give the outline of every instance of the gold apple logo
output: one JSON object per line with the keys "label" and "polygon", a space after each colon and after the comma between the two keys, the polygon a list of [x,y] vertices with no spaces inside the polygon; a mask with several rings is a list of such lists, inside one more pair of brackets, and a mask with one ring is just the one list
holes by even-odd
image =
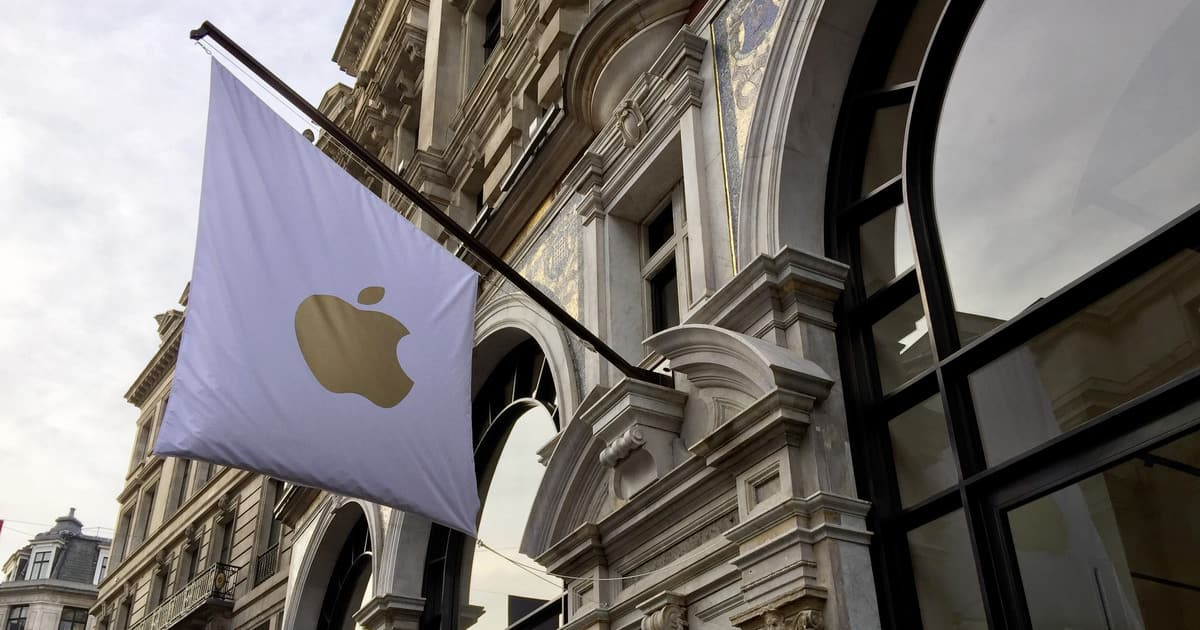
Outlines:
{"label": "gold apple logo", "polygon": [[[359,309],[338,297],[330,295],[311,295],[299,304],[295,316],[295,326],[297,341],[310,371],[323,387],[334,393],[353,393],[361,395],[380,407],[391,408],[403,400],[412,388],[413,382],[400,365],[396,355],[397,343],[410,332],[401,322],[385,313]],[[384,288],[375,286],[363,289],[358,296],[358,303],[365,305],[376,304],[384,297]]]}

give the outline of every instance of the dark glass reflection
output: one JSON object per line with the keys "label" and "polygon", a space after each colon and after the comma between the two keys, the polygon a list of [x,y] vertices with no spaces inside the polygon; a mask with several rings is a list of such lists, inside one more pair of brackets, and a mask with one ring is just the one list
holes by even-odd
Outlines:
{"label": "dark glass reflection", "polygon": [[970,382],[987,459],[993,465],[1080,425],[1195,368],[1200,367],[1200,252],[1186,250],[971,375]]}
{"label": "dark glass reflection", "polygon": [[[1200,435],[1194,434],[1013,510],[1008,515],[1029,610],[1034,629],[1101,628],[1120,630],[1195,628],[1195,612],[1200,606],[1200,511]],[[1199,416],[1200,409],[1193,408],[1184,412]]]}
{"label": "dark glass reflection", "polygon": [[902,505],[908,507],[948,487],[958,480],[956,460],[950,446],[941,395],[927,399],[888,422],[888,426],[892,447],[892,453]]}
{"label": "dark glass reflection", "polygon": [[874,113],[866,150],[862,178],[862,193],[865,194],[879,187],[900,174],[904,139],[909,103],[881,108]]}
{"label": "dark glass reflection", "polygon": [[904,207],[890,209],[863,224],[859,230],[860,267],[862,275],[865,295],[870,295],[913,266],[914,260],[912,239],[907,212]]}
{"label": "dark glass reflection", "polygon": [[894,85],[916,80],[927,47],[947,0],[919,0],[914,7],[908,24],[900,40],[893,60],[885,80],[885,85]]}
{"label": "dark glass reflection", "polygon": [[933,177],[938,226],[957,311],[1005,321],[1085,273],[1200,202],[1200,114],[1200,73],[1195,68],[1200,52],[1200,0],[1158,0],[1149,3],[1118,0],[1017,0],[984,3],[958,60],[938,127]]}
{"label": "dark glass reflection", "polygon": [[909,548],[923,626],[927,629],[987,628],[971,544],[964,516],[960,509],[948,514],[908,533]]}
{"label": "dark glass reflection", "polygon": [[652,332],[658,332],[679,325],[679,310],[678,287],[675,263],[672,259],[650,278]]}
{"label": "dark glass reflection", "polygon": [[930,368],[934,362],[928,334],[928,323],[920,298],[915,296],[885,316],[872,327],[872,331],[881,388],[883,392],[887,393]]}

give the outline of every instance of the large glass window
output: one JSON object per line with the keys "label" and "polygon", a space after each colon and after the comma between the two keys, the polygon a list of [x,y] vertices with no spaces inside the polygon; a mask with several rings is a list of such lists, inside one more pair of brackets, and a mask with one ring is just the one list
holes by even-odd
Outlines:
{"label": "large glass window", "polygon": [[1187,249],[972,374],[969,380],[988,462],[998,463],[1087,422],[1200,366],[1200,253]]}
{"label": "large glass window", "polygon": [[470,574],[469,602],[477,608],[467,614],[479,614],[478,619],[470,628],[479,630],[503,630],[538,607],[561,596],[563,588],[562,582],[516,565],[537,566],[533,559],[521,553],[521,542],[544,467],[538,460],[538,452],[555,434],[554,422],[544,408],[536,407],[519,418],[512,427],[488,484],[480,520],[478,539],[488,542],[489,548],[479,547],[475,551]]}
{"label": "large glass window", "polygon": [[1200,475],[1200,434],[1194,434],[1165,446],[1138,454],[1128,461],[1008,512],[1007,518],[1013,537],[1025,595],[1034,629],[1085,628],[1186,628],[1194,626],[1200,603]]}
{"label": "large glass window", "polygon": [[1200,431],[1200,249],[1200,115],[1200,75],[1193,60],[1200,51],[1200,0],[1132,4],[1113,1],[910,0],[877,4],[844,97],[828,191],[833,254],[852,266],[838,329],[856,465],[871,503],[875,569],[884,628],[1025,628],[1146,629],[1191,627],[1200,591],[1198,565],[1200,437],[1189,437],[1161,446],[1177,435]]}
{"label": "large glass window", "polygon": [[922,620],[927,628],[966,628],[975,627],[984,622],[983,604],[978,585],[968,532],[963,515],[960,510],[910,531],[908,537]]}
{"label": "large glass window", "polygon": [[1196,165],[1200,163],[1200,118],[1195,111],[1200,98],[1200,76],[1194,64],[1200,53],[1200,1],[1178,0],[1132,3],[1119,0],[1018,0],[984,3],[957,60],[938,127],[933,166],[934,201],[947,270],[957,310],[991,318],[995,324],[1011,318],[1196,205],[1200,200]]}

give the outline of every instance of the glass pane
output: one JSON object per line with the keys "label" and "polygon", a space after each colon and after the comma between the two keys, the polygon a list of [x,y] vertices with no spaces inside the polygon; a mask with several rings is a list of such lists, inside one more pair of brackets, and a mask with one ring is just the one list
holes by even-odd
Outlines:
{"label": "glass pane", "polygon": [[650,279],[651,301],[652,332],[657,332],[679,325],[679,308],[677,274],[674,260],[671,260]]}
{"label": "glass pane", "polygon": [[927,47],[947,0],[919,0],[914,8],[908,24],[900,41],[885,81],[885,85],[893,85],[916,80]]}
{"label": "glass pane", "polygon": [[[520,552],[521,540],[544,469],[536,454],[555,434],[553,420],[543,408],[537,408],[528,412],[516,421],[507,438],[488,483],[477,537],[508,558],[527,565],[536,566],[533,560]],[[483,609],[477,621],[470,627],[474,630],[503,630],[515,620],[531,611],[530,606],[539,605],[560,596],[563,586],[526,571],[485,548],[475,548],[469,574],[469,603]],[[465,613],[469,618],[476,610]]]}
{"label": "glass pane", "polygon": [[870,295],[914,265],[913,245],[907,210],[902,207],[889,209],[879,216],[863,224],[860,229],[860,267],[862,271],[865,294]]}
{"label": "glass pane", "polygon": [[928,325],[919,296],[914,296],[894,311],[885,316],[872,327],[877,362],[882,392],[887,393],[931,367],[933,360],[928,334]]}
{"label": "glass pane", "polygon": [[962,511],[957,510],[908,533],[909,548],[923,626],[928,630],[962,628],[987,628],[970,539]]}
{"label": "glass pane", "polygon": [[1165,0],[1135,4],[1124,0],[1017,0],[983,4],[950,82],[936,139],[933,190],[945,259],[957,309],[995,324],[1012,317],[1085,273],[1200,202],[1200,121],[1195,104],[1200,101],[1200,76],[1195,63],[1200,53],[1200,0]]}
{"label": "glass pane", "polygon": [[670,238],[674,234],[673,217],[672,207],[668,205],[652,220],[646,225],[647,257],[653,256]]}
{"label": "glass pane", "polygon": [[901,173],[901,167],[904,137],[909,105],[904,104],[881,108],[874,113],[871,130],[866,150],[862,179],[862,193],[865,194],[877,188]]}
{"label": "glass pane", "polygon": [[1195,612],[1200,606],[1200,520],[1200,435],[1194,434],[1009,512],[1008,517],[1033,627],[1057,630],[1063,628],[1130,630],[1196,627]]}
{"label": "glass pane", "polygon": [[1186,250],[972,374],[970,382],[987,460],[995,464],[1083,424],[1148,391],[1200,366],[1200,252]]}
{"label": "glass pane", "polygon": [[888,427],[891,438],[893,456],[902,504],[907,508],[958,481],[957,464],[949,442],[941,396],[937,394],[889,421]]}

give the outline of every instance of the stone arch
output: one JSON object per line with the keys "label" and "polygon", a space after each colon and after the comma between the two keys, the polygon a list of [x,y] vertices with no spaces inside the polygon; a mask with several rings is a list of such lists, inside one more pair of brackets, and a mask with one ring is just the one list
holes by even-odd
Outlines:
{"label": "stone arch", "polygon": [[[557,427],[576,404],[574,364],[563,331],[531,312],[532,305],[522,296],[505,294],[488,301],[477,312],[475,357],[472,376],[472,415],[476,473],[482,488],[487,486],[511,429],[524,413],[539,406],[546,408]],[[420,527],[415,523],[399,534],[400,542],[425,560],[415,568],[417,575],[396,573],[393,581],[419,585],[419,591],[424,599],[420,625],[424,628],[456,628],[468,597],[474,544],[460,533],[426,521],[422,536],[415,535]],[[559,378],[570,385],[561,387]]]}
{"label": "stone arch", "polygon": [[479,307],[476,317],[476,344],[472,369],[472,397],[476,394],[488,376],[505,355],[527,338],[533,339],[541,349],[546,358],[558,392],[559,416],[565,421],[575,415],[579,401],[580,386],[576,360],[564,329],[536,311],[538,307],[526,296],[515,292],[502,294],[488,300]]}
{"label": "stone arch", "polygon": [[603,445],[594,439],[592,427],[582,422],[570,422],[563,430],[549,458],[546,471],[539,486],[520,551],[530,557],[538,557],[557,540],[582,523],[591,515],[594,496],[603,484],[599,454]]}
{"label": "stone arch", "polygon": [[754,115],[748,135],[741,192],[741,212],[739,216],[738,260],[745,264],[760,255],[772,255],[786,245],[814,255],[825,255],[825,192],[830,154],[845,88],[875,2],[871,0],[811,1],[790,0],[782,6],[775,43],[769,54]]}
{"label": "stone arch", "polygon": [[[380,506],[365,501],[333,495],[327,495],[318,511],[312,528],[308,533],[313,542],[305,546],[304,554],[292,579],[294,584],[287,599],[289,603],[285,610],[284,627],[294,630],[315,630],[336,560],[347,537],[361,518],[367,520],[368,536],[373,548],[377,548],[377,542],[385,539],[383,519]],[[373,554],[371,572],[373,583],[379,572],[379,557]],[[374,584],[374,592],[378,592],[378,584]]]}

